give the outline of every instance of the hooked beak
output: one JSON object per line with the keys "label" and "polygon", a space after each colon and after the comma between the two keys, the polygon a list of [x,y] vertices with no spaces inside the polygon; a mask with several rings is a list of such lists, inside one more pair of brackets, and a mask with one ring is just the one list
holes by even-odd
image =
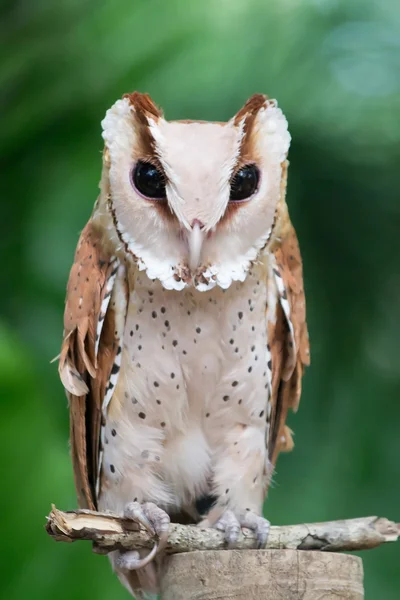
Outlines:
{"label": "hooked beak", "polygon": [[187,234],[188,245],[189,251],[189,266],[192,271],[196,269],[200,265],[202,247],[205,237],[205,233],[203,224],[196,218],[191,225],[191,230]]}

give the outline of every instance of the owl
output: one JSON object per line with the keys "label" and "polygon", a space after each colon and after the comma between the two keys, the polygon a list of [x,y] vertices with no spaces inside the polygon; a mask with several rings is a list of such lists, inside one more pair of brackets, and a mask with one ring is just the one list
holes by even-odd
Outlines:
{"label": "owl", "polygon": [[116,552],[110,557],[115,571],[132,594],[157,593],[157,575],[171,519],[183,523],[198,523],[223,530],[228,545],[233,548],[242,527],[253,529],[261,546],[267,539],[269,523],[262,515],[262,508],[278,453],[292,449],[291,432],[285,423],[289,408],[297,410],[304,367],[310,363],[301,256],[285,199],[290,138],[286,120],[275,100],[255,94],[229,122],[167,121],[148,95],[135,92],[124,96],[108,110],[102,123],[104,144],[100,192],[89,221],[81,233],[68,282],[62,346],[59,363],[60,377],[69,397],[71,450],[79,507],[114,512],[139,522],[159,539],[151,552]]}

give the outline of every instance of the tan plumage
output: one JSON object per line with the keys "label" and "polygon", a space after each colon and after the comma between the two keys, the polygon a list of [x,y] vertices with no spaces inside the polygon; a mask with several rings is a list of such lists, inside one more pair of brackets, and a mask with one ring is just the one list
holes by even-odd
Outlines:
{"label": "tan plumage", "polygon": [[[79,506],[123,511],[129,501],[155,502],[175,518],[198,521],[202,514],[210,524],[223,527],[233,541],[237,523],[255,527],[262,537],[267,531],[260,518],[264,496],[279,452],[292,449],[291,433],[285,424],[288,408],[298,409],[304,365],[310,363],[301,259],[295,231],[290,221],[285,200],[289,138],[286,121],[274,102],[256,94],[229,123],[167,122],[148,96],[135,93],[114,104],[103,123],[105,143],[101,191],[91,219],[81,234],[68,284],[64,323],[64,339],[60,356],[60,376],[70,398],[71,448]],[[163,177],[157,184],[166,196],[155,200],[147,198],[137,189],[141,167],[147,174],[149,162]],[[254,186],[245,201],[232,199],[239,175]],[[119,575],[130,590],[139,585],[139,580],[125,571]],[[154,576],[138,571],[141,586],[154,588]],[[204,496],[215,502],[206,515],[199,505]]]}
{"label": "tan plumage", "polygon": [[296,412],[300,399],[302,378],[305,366],[309,365],[309,349],[308,334],[305,317],[305,302],[303,282],[301,256],[294,228],[290,225],[289,230],[274,253],[277,267],[284,282],[290,305],[294,336],[288,330],[282,308],[278,307],[278,315],[276,327],[270,327],[270,337],[273,371],[273,392],[272,399],[274,416],[272,422],[271,445],[269,451],[270,459],[274,465],[280,451],[290,451],[293,447],[291,432],[285,424],[289,407]]}
{"label": "tan plumage", "polygon": [[101,232],[89,221],[81,235],[75,255],[75,260],[69,278],[64,318],[64,339],[60,355],[59,370],[61,379],[65,387],[69,392],[71,423],[70,436],[76,487],[80,506],[93,509],[97,506],[94,496],[94,483],[97,473],[100,432],[101,410],[104,393],[118,347],[114,337],[114,324],[113,311],[108,310],[104,321],[99,352],[95,352],[96,342],[96,333],[101,314],[101,307],[106,291],[106,282],[115,274],[117,261],[104,251]]}

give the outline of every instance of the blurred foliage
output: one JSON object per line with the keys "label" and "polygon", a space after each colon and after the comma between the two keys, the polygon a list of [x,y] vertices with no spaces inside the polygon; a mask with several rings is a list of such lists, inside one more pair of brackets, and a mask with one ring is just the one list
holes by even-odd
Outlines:
{"label": "blurred foliage", "polygon": [[[296,432],[296,451],[281,458],[266,509],[273,523],[312,521],[377,514],[398,520],[400,500],[400,355],[399,348],[400,326],[400,206],[399,202],[400,108],[400,4],[394,0],[280,0],[275,2],[262,0],[62,0],[3,0],[1,24],[2,56],[0,68],[2,131],[1,141],[2,204],[1,233],[2,277],[0,347],[0,375],[1,397],[0,445],[5,468],[1,497],[2,569],[0,595],[8,600],[65,598],[106,600],[128,597],[104,559],[94,555],[84,544],[56,546],[43,532],[44,518],[53,502],[64,509],[76,506],[67,446],[68,422],[66,401],[51,358],[59,352],[65,286],[77,238],[89,215],[96,196],[101,164],[100,122],[106,110],[122,93],[136,89],[149,92],[170,118],[228,119],[256,90],[277,98],[287,116],[293,137],[288,199],[303,251],[313,363],[307,374],[300,412],[289,420]],[[367,599],[395,600],[400,597],[399,548],[391,545],[363,554]]]}

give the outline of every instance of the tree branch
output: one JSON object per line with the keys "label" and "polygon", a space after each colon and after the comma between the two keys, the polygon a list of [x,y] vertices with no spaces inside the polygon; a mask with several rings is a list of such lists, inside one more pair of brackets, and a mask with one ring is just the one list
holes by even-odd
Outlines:
{"label": "tree branch", "polygon": [[[400,525],[383,518],[373,517],[317,523],[286,526],[272,526],[265,549],[276,549],[319,550],[326,551],[361,550],[377,547],[383,543],[397,541],[400,531]],[[130,550],[144,548],[152,548],[156,539],[137,524],[131,521],[109,513],[102,513],[85,510],[63,512],[53,506],[46,527],[47,533],[57,541],[72,542],[78,540],[89,540],[93,542],[95,553],[106,554],[115,550]],[[189,525],[171,524],[166,552],[171,554],[201,550],[220,550],[226,548],[223,533],[214,529],[208,529]],[[256,538],[250,530],[243,530],[236,545],[237,549],[251,549],[257,546]]]}

